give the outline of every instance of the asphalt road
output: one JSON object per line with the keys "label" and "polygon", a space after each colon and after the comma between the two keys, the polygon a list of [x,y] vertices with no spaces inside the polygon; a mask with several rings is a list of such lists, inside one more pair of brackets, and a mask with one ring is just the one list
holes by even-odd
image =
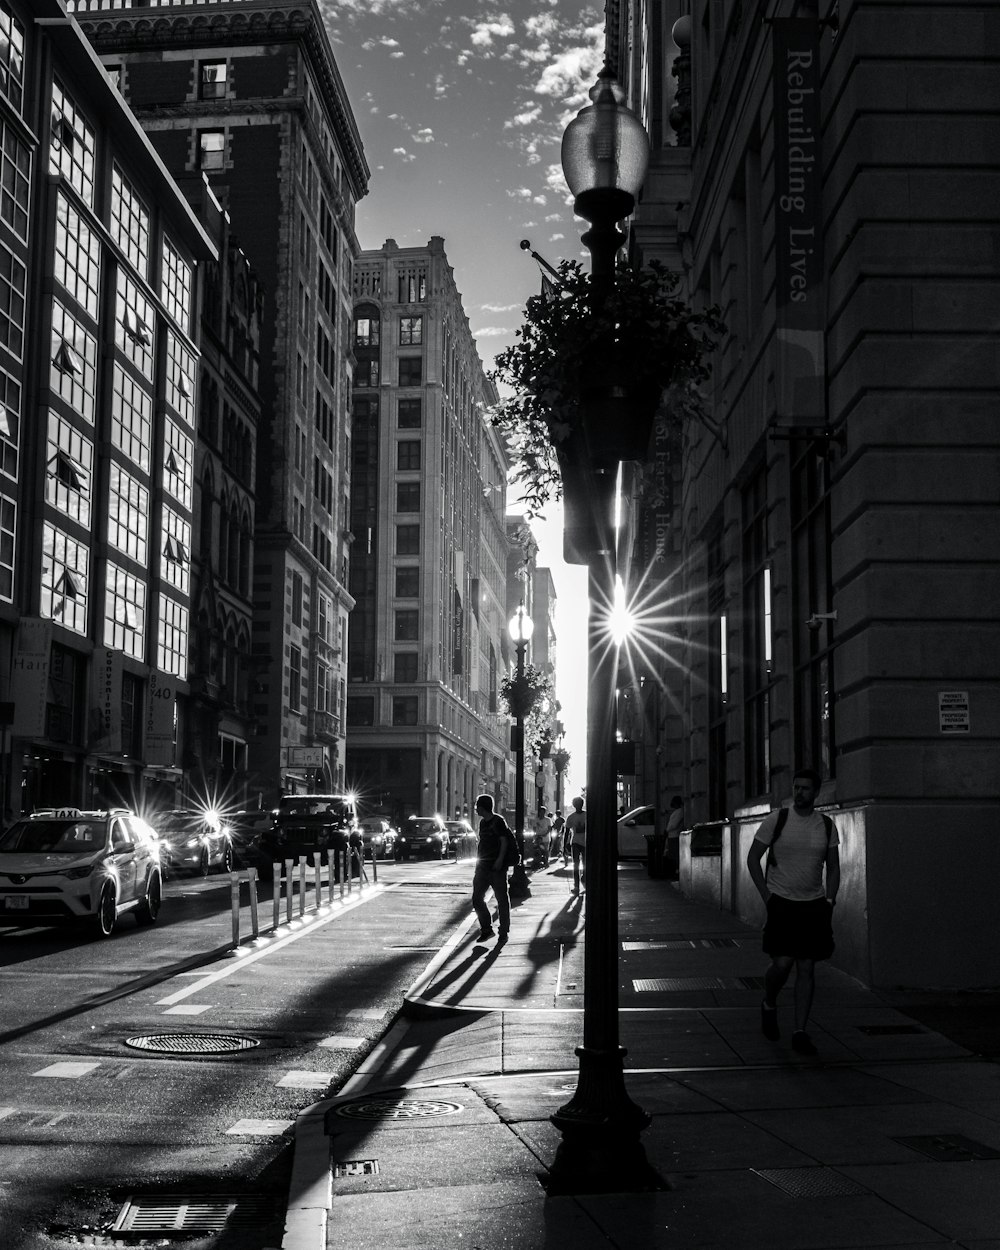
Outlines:
{"label": "asphalt road", "polygon": [[[261,1203],[253,1225],[184,1240],[185,1250],[260,1250],[280,1244],[294,1118],[304,1106],[337,1091],[392,1022],[405,990],[467,912],[473,861],[378,864],[378,884],[319,915],[311,910],[293,924],[227,955],[232,929],[229,878],[171,879],[158,924],[145,930],[125,916],[112,938],[103,941],[78,930],[0,928],[0,1245],[5,1250],[45,1250],[121,1246],[110,1226],[131,1199],[140,1211],[157,1206],[179,1211],[190,1201],[223,1207],[228,1196],[256,1195]],[[210,1035],[247,1040],[240,1052],[160,1054],[134,1048],[134,1038],[178,1035],[197,1047]],[[261,929],[272,925],[271,884],[262,885]],[[131,1246],[163,1245],[161,1233],[128,1238]],[[250,930],[244,886],[241,929]]]}

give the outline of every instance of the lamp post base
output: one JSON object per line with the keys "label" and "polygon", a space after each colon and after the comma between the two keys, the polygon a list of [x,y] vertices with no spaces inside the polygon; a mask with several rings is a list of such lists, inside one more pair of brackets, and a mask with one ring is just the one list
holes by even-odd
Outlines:
{"label": "lamp post base", "polygon": [[661,1191],[669,1187],[648,1162],[638,1135],[649,1125],[651,1117],[631,1100],[625,1088],[622,1065],[625,1050],[619,1046],[610,1051],[579,1046],[576,1051],[580,1061],[578,1087],[571,1100],[549,1119],[563,1134],[545,1187],[550,1196],[558,1195]]}

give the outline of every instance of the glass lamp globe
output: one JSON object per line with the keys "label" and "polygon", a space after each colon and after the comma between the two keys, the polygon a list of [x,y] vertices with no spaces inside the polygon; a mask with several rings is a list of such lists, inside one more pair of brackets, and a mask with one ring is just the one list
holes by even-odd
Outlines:
{"label": "glass lamp globe", "polygon": [[519,606],[510,620],[508,627],[510,636],[515,645],[522,645],[530,641],[534,627],[534,622],[522,602]]}
{"label": "glass lamp globe", "polygon": [[593,103],[583,108],[567,127],[562,140],[561,158],[564,175],[577,204],[576,212],[590,220],[595,210],[617,222],[629,214],[642,186],[648,166],[649,146],[646,132],[637,117],[624,103],[624,93],[609,67],[605,66],[589,94]]}

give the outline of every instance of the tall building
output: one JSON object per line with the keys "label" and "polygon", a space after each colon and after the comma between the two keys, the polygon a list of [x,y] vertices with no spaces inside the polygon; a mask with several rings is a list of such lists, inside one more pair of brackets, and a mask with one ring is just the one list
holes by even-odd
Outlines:
{"label": "tall building", "polygon": [[993,984],[1000,955],[992,885],[1000,873],[997,660],[1000,656],[996,392],[998,273],[994,208],[1000,183],[995,112],[1000,25],[990,4],[962,3],[939,8],[845,0],[831,7],[781,0],[761,23],[754,8],[672,0],[654,9],[624,0],[611,8],[611,54],[653,141],[652,164],[630,237],[636,264],[657,257],[680,270],[692,301],[720,306],[729,331],[715,360],[707,421],[678,423],[662,412],[633,550],[632,587],[652,581],[660,588],[660,657],[649,668],[644,723],[663,751],[642,781],[662,808],[671,792],[685,795],[687,820],[719,822],[722,855],[691,860],[686,886],[751,919],[760,905],[742,864],[762,814],[789,797],[794,767],[811,764],[827,777],[820,799],[840,826],[843,881],[835,922],[838,964],[875,986]]}
{"label": "tall building", "polygon": [[195,436],[194,398],[198,373],[196,263],[215,259],[216,250],[79,29],[56,0],[0,4],[0,123],[3,129],[0,211],[0,393],[0,679],[6,723],[2,746],[3,815],[53,802],[71,804],[140,802],[146,774],[174,777],[183,731],[178,707],[187,691]]}
{"label": "tall building", "polygon": [[348,649],[348,782],[366,802],[399,822],[412,814],[472,815],[476,793],[486,790],[501,799],[506,777],[506,721],[497,708],[498,683],[506,669],[506,543],[504,527],[507,457],[495,430],[483,417],[484,408],[497,400],[494,387],[485,375],[441,237],[432,237],[425,247],[400,248],[391,238],[379,249],[362,252],[355,266],[353,347],[356,359],[353,406],[350,588],[355,601]]}
{"label": "tall building", "polygon": [[344,785],[347,621],[353,602],[346,583],[350,532],[349,420],[352,273],[356,254],[355,203],[366,194],[369,173],[355,121],[316,0],[194,0],[157,6],[154,26],[149,5],[115,0],[76,0],[76,15],[168,168],[177,175],[204,172],[264,290],[261,324],[255,545],[252,590],[254,617],[248,675],[254,732],[248,745],[247,786],[269,802],[279,792]]}

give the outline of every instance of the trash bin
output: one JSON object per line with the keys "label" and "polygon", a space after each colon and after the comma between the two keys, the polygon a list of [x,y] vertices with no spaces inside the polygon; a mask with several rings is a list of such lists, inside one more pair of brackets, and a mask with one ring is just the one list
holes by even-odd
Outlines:
{"label": "trash bin", "polygon": [[664,861],[664,857],[666,845],[666,836],[661,833],[646,835],[647,847],[647,873],[650,878],[659,879],[666,875],[666,867]]}

